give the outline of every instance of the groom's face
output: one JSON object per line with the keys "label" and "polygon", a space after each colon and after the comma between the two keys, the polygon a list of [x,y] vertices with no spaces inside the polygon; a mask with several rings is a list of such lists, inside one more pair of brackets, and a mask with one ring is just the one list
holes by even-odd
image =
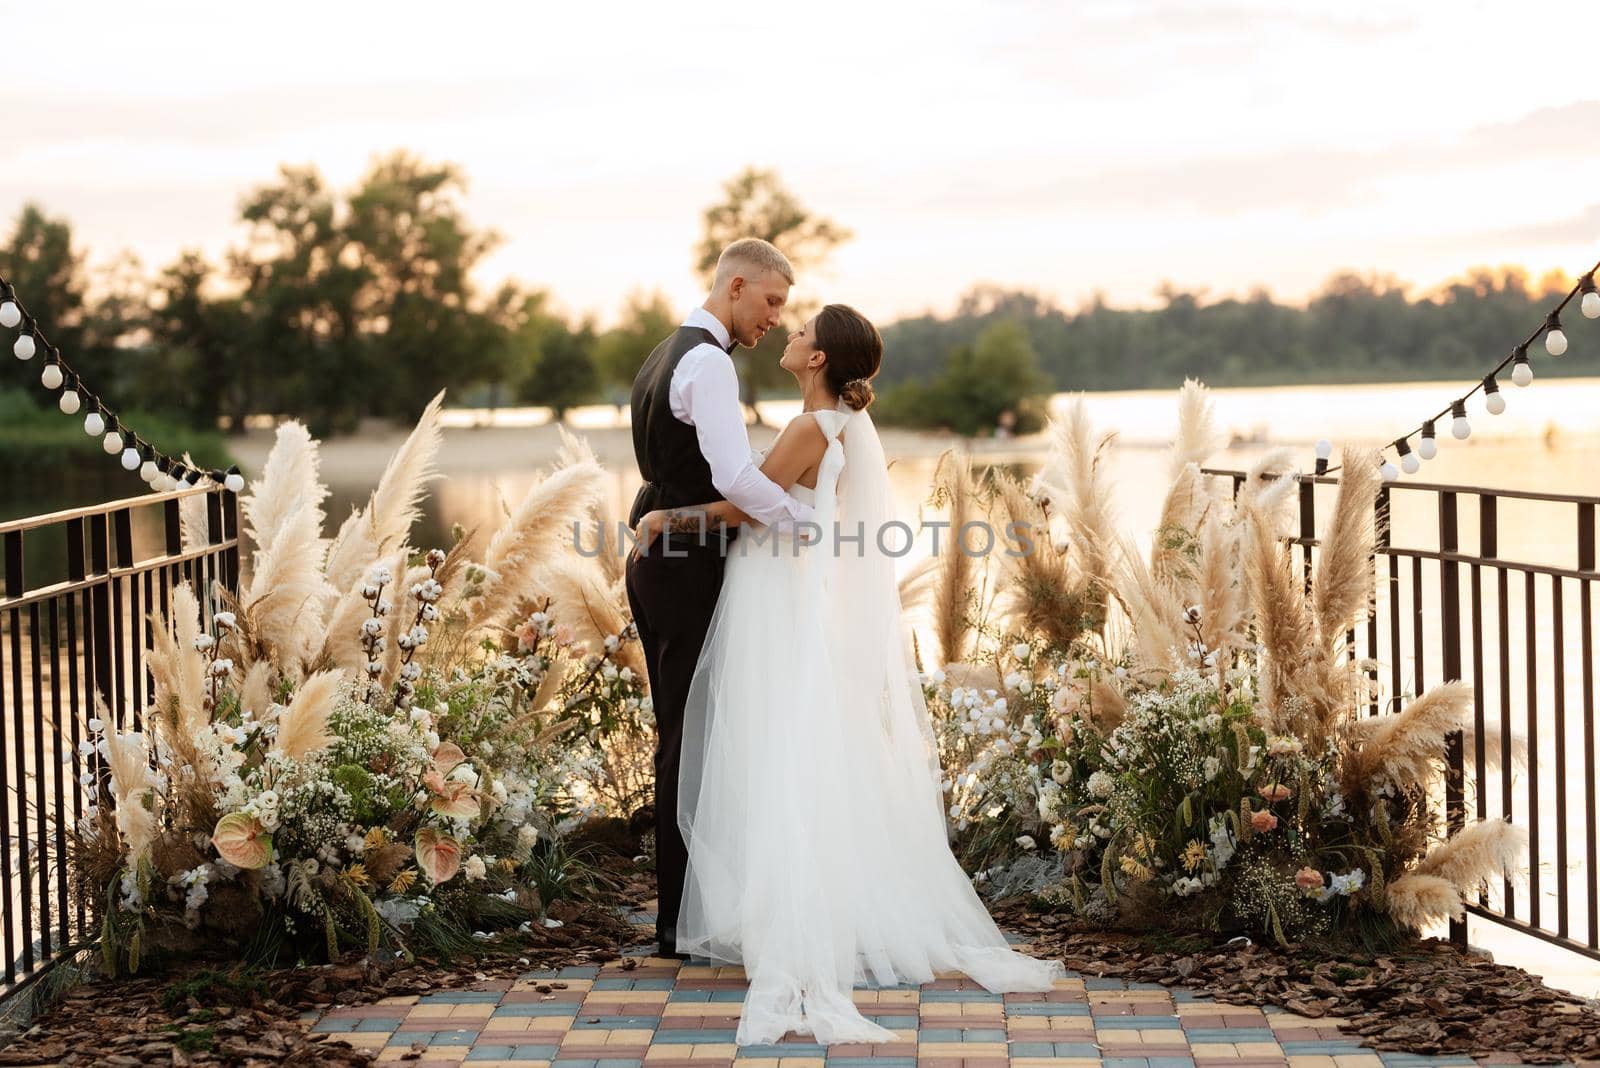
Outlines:
{"label": "groom's face", "polygon": [[778,327],[791,284],[778,272],[769,270],[754,278],[735,277],[732,296],[733,315],[732,334],[735,343],[745,347],[754,347],[768,331]]}

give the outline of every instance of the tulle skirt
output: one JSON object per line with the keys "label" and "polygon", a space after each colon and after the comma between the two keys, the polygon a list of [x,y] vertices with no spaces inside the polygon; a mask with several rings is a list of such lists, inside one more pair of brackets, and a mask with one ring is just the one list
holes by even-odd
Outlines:
{"label": "tulle skirt", "polygon": [[676,935],[679,951],[744,966],[750,984],[736,1036],[739,1044],[772,1043],[791,1030],[825,1043],[891,1041],[894,1034],[860,1015],[852,1002],[852,986],[869,982],[883,986],[932,982],[939,972],[962,972],[992,991],[1048,991],[1064,971],[1060,962],[1035,960],[1011,950],[949,848],[938,789],[928,783],[926,765],[892,752],[876,720],[878,696],[866,701],[835,673],[817,564],[785,543],[752,548],[742,536],[731,550],[724,585],[688,696],[679,816],[690,857]]}

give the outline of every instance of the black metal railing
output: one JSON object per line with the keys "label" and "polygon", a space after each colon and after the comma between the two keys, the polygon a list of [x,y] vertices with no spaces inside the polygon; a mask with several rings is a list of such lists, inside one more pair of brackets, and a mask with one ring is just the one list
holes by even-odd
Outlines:
{"label": "black metal railing", "polygon": [[[1505,880],[1468,905],[1469,913],[1595,959],[1600,957],[1600,874],[1597,854],[1595,620],[1597,498],[1404,481],[1384,485],[1376,505],[1387,521],[1380,529],[1376,555],[1377,598],[1365,625],[1348,635],[1352,655],[1380,664],[1389,711],[1439,681],[1469,680],[1475,694],[1475,729],[1469,745],[1458,733],[1447,747],[1443,815],[1450,834],[1463,826],[1469,807],[1478,819],[1507,817],[1527,827],[1526,884]],[[1309,577],[1318,545],[1316,530],[1318,497],[1336,492],[1337,477],[1301,476],[1297,544]],[[1247,475],[1239,471],[1206,471],[1232,480],[1235,493]],[[1466,924],[1451,925],[1451,938],[1465,942]]]}
{"label": "black metal railing", "polygon": [[[83,900],[73,898],[69,876],[69,839],[88,805],[102,801],[102,763],[96,754],[79,752],[100,697],[111,727],[139,726],[151,692],[145,661],[151,612],[166,612],[173,588],[189,581],[210,612],[213,583],[236,591],[239,571],[238,504],[234,494],[220,489],[186,489],[0,524],[5,594],[0,600],[0,913],[0,947],[3,951],[0,1000],[13,995],[76,945],[93,940],[96,918]],[[190,546],[184,547],[185,510],[189,512]]]}

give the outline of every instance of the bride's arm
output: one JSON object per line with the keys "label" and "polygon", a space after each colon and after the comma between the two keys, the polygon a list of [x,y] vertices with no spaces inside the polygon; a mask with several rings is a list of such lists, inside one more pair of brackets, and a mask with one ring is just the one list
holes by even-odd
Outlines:
{"label": "bride's arm", "polygon": [[[804,473],[817,465],[827,447],[827,439],[814,417],[804,413],[787,424],[769,451],[761,466],[762,473],[785,490],[790,489]],[[744,525],[751,517],[727,500],[674,509],[652,511],[641,518],[636,534],[640,547],[647,548],[660,533],[694,533]]]}

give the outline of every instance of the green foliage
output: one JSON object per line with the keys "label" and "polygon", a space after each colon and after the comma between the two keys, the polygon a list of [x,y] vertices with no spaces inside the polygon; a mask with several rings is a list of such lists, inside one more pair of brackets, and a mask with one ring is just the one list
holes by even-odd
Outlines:
{"label": "green foliage", "polygon": [[[996,322],[1015,322],[1025,331],[1054,390],[1138,389],[1177,385],[1186,377],[1199,377],[1214,386],[1474,378],[1535,326],[1571,281],[1555,273],[1533,281],[1523,269],[1477,267],[1430,293],[1410,296],[1406,285],[1391,277],[1335,273],[1303,308],[1277,302],[1260,289],[1246,298],[1202,302],[1203,292],[1185,292],[1166,284],[1156,292],[1162,304],[1154,309],[1115,309],[1099,297],[1072,313],[1035,294],[992,287],[972,288],[951,317],[927,315],[895,322],[884,329],[885,359],[879,381],[886,385],[929,380]],[[1571,361],[1545,364],[1550,374],[1582,373]]]}
{"label": "green foliage", "polygon": [[1029,433],[1042,428],[1050,383],[1040,370],[1038,357],[1024,329],[1018,322],[1001,320],[987,327],[971,346],[955,349],[940,374],[928,381],[908,381],[889,391],[882,400],[878,418],[886,424],[949,429],[968,436],[991,432],[1006,418],[1012,419],[1012,432]]}
{"label": "green foliage", "polygon": [[[814,214],[785,186],[776,172],[749,167],[723,184],[723,199],[704,210],[701,237],[695,249],[695,270],[708,288],[714,275],[716,262],[723,248],[740,238],[757,237],[773,243],[785,254],[798,274],[805,275],[824,263],[836,247],[852,238],[851,231],[828,219]],[[786,340],[782,329],[770,333],[752,350],[736,349],[735,357],[740,375],[742,401],[753,406],[761,393],[790,388],[794,380],[777,364]],[[816,307],[792,300],[787,315],[793,321],[804,321]]]}

